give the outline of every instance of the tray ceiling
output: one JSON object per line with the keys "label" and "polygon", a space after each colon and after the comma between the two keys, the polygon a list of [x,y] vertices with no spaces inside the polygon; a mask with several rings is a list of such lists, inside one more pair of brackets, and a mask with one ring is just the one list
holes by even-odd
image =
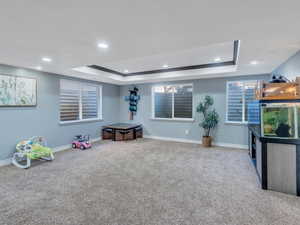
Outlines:
{"label": "tray ceiling", "polygon": [[[192,0],[187,3],[181,0],[149,1],[142,0],[136,1],[129,0],[119,1],[114,0],[106,1],[89,0],[85,1],[73,1],[69,0],[59,1],[11,0],[2,2],[0,10],[0,24],[1,28],[0,45],[0,63],[86,79],[122,85],[140,82],[151,82],[182,79],[198,79],[212,77],[237,76],[269,73],[296,52],[300,49],[300,32],[298,28],[300,24],[300,2],[295,0],[277,1],[267,0],[263,1],[255,0],[249,2],[230,0],[225,1],[211,0]],[[237,65],[191,70],[174,71],[143,75],[122,76],[88,68],[79,71],[78,67],[90,65],[98,65],[122,73],[128,70],[127,74],[161,69],[167,63],[166,69],[196,65],[211,64],[215,58],[221,58],[221,62],[226,62],[231,55],[230,48],[233,40],[241,40],[239,59]],[[101,42],[106,44],[99,48]],[[46,62],[42,59],[52,59]]]}

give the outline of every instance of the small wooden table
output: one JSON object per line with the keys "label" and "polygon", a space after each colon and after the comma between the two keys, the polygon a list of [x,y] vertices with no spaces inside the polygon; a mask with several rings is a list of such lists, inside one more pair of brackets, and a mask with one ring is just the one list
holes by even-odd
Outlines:
{"label": "small wooden table", "polygon": [[132,138],[126,138],[126,140],[132,139],[136,139],[136,135],[135,130],[137,128],[139,128],[143,126],[140,124],[121,123],[116,123],[114,124],[108,125],[103,127],[103,129],[111,129],[112,131],[112,140],[115,141],[116,141],[116,136],[117,136],[119,132],[127,132],[131,134],[132,136]]}

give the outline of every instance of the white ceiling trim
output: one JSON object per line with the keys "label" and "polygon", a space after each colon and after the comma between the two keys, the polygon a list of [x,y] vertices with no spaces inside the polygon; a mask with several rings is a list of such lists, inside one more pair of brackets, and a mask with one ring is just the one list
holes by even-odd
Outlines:
{"label": "white ceiling trim", "polygon": [[75,71],[104,78],[110,79],[114,80],[117,84],[122,85],[140,83],[154,82],[161,81],[179,80],[196,79],[206,78],[213,73],[214,75],[230,73],[237,71],[237,66],[235,65],[233,66],[226,66],[211,68],[200,69],[184,71],[176,71],[172,72],[160,73],[150,75],[146,75],[130,76],[126,77],[119,75],[117,75],[106,72],[101,71],[87,67],[82,67],[74,68]]}

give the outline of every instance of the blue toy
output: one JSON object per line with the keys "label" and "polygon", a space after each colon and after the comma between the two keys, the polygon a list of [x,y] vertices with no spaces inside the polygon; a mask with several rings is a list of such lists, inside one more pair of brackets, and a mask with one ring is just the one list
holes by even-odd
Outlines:
{"label": "blue toy", "polygon": [[139,91],[137,87],[135,87],[131,90],[129,90],[129,96],[125,96],[125,101],[129,101],[130,120],[133,120],[133,116],[136,114],[137,110],[137,106],[138,102],[140,99],[140,95],[138,95],[138,91]]}

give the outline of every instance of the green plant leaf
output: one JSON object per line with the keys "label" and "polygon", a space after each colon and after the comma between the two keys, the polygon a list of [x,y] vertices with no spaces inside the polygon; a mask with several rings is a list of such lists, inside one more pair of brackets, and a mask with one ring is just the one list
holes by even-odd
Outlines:
{"label": "green plant leaf", "polygon": [[204,129],[204,136],[208,136],[210,135],[210,131],[216,127],[219,121],[219,116],[215,109],[210,109],[214,102],[213,98],[210,96],[205,96],[204,101],[199,103],[199,104],[196,109],[198,113],[202,114],[202,118],[200,123],[198,125]]}

